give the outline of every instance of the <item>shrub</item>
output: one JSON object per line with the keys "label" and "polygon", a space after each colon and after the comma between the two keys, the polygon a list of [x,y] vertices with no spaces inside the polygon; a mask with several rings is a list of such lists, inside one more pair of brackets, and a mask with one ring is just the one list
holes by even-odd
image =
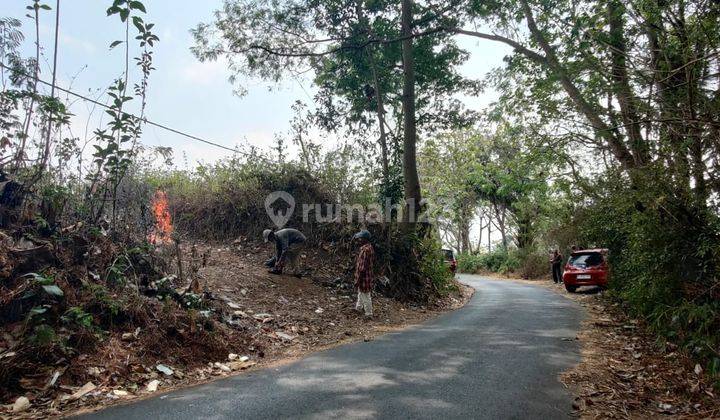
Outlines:
{"label": "shrub", "polygon": [[490,252],[479,254],[472,254],[462,253],[458,255],[458,267],[461,272],[472,273],[476,273],[482,271],[487,271],[503,273],[508,273],[516,271],[520,267],[521,263],[516,251],[509,251],[503,247],[499,247]]}
{"label": "shrub", "polygon": [[[273,226],[265,208],[265,199],[271,192],[284,191],[292,195],[295,200],[295,209],[286,226],[313,229],[332,229],[335,223],[310,226],[303,226],[303,204],[326,203],[334,203],[342,198],[330,195],[321,182],[301,167],[293,164],[278,165],[273,167],[257,162],[244,162],[231,160],[220,162],[210,166],[200,166],[193,172],[176,171],[169,174],[149,173],[145,175],[147,184],[153,189],[163,189],[167,194],[175,228],[187,235],[209,239],[230,239],[242,235],[259,237],[262,230]],[[310,213],[312,219],[316,214]]]}
{"label": "shrub", "polygon": [[458,272],[467,273],[473,274],[476,273],[485,268],[482,262],[482,254],[465,253],[461,253],[457,255]]}
{"label": "shrub", "polygon": [[516,251],[520,261],[519,272],[522,278],[529,278],[531,279],[545,277],[550,273],[550,267],[547,255],[533,250]]}
{"label": "shrub", "polygon": [[[698,208],[684,197],[666,192],[664,183],[648,185],[643,188],[630,188],[621,181],[605,180],[605,191],[594,202],[579,209],[572,221],[575,226],[582,226],[579,239],[586,245],[609,248],[609,260],[611,271],[610,293],[623,300],[634,315],[645,318],[653,330],[664,338],[675,341],[707,364],[708,372],[720,374],[720,358],[717,353],[720,342],[720,311],[717,272],[720,250],[720,241],[717,215],[704,208]],[[656,183],[663,177],[655,174]]]}
{"label": "shrub", "polygon": [[513,250],[511,251],[502,248],[491,253],[492,257],[491,263],[493,268],[498,267],[494,271],[504,274],[513,273],[518,270],[521,264],[521,261],[517,252]]}
{"label": "shrub", "polygon": [[441,244],[431,236],[419,241],[418,251],[419,257],[418,265],[421,278],[426,279],[439,294],[444,294],[451,290],[454,286],[452,274],[445,263],[444,257]]}

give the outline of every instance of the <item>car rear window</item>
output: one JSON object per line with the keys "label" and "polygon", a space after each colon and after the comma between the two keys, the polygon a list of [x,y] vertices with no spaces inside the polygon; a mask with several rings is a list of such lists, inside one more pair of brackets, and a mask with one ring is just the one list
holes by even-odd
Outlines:
{"label": "car rear window", "polygon": [[445,260],[447,261],[451,261],[454,260],[453,250],[443,250]]}
{"label": "car rear window", "polygon": [[588,253],[572,254],[568,262],[572,266],[582,268],[591,267],[596,266],[602,264],[604,260],[603,256],[599,253],[594,252],[592,253]]}

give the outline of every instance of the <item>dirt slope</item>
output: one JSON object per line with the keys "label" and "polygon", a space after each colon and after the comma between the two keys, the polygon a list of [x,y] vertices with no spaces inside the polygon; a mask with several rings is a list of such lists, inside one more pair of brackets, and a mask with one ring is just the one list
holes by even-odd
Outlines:
{"label": "dirt slope", "polygon": [[[66,369],[58,371],[48,366],[38,370],[36,377],[23,378],[30,406],[14,413],[12,406],[22,394],[5,401],[2,414],[32,417],[67,414],[81,410],[91,409],[209,380],[293,358],[347,341],[366,340],[384,332],[417,323],[462,305],[472,295],[469,288],[460,285],[457,292],[440,300],[429,307],[408,305],[380,296],[373,297],[375,318],[368,320],[354,310],[354,292],[348,283],[352,269],[349,256],[337,253],[330,245],[310,249],[302,256],[308,275],[301,278],[271,275],[261,263],[274,251],[270,245],[241,240],[231,244],[195,244],[197,255],[207,255],[205,265],[196,272],[211,307],[191,312],[189,318],[169,323],[178,336],[185,337],[198,328],[206,329],[208,342],[197,346],[160,341],[152,331],[137,330],[112,333],[91,350],[81,355]],[[163,303],[157,302],[155,323],[162,326],[169,324],[163,316]],[[56,371],[60,374],[57,384],[49,389],[46,385]],[[191,242],[183,245],[183,255],[190,255]],[[186,260],[185,270],[192,264]]]}

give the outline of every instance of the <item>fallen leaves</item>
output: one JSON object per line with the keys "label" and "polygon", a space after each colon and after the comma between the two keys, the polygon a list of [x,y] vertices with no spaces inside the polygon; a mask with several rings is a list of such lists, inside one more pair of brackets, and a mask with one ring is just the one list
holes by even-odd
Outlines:
{"label": "fallen leaves", "polygon": [[[692,362],[688,356],[678,351],[672,343],[664,343],[664,349],[657,345],[655,336],[649,333],[640,321],[627,318],[619,308],[600,294],[592,295],[565,295],[582,304],[588,312],[588,317],[581,327],[580,337],[583,359],[579,365],[561,375],[561,380],[577,394],[571,407],[581,418],[652,418],[661,415],[698,418],[718,417],[720,413],[720,403],[712,393],[712,383],[703,373],[702,367]],[[565,292],[556,287],[559,294]]]}
{"label": "fallen leaves", "polygon": [[12,412],[17,413],[25,411],[30,408],[31,404],[28,398],[24,397],[25,396],[21,396],[17,398],[12,406]]}
{"label": "fallen leaves", "polygon": [[157,370],[162,373],[168,376],[172,376],[174,374],[174,370],[171,368],[163,364],[158,364],[156,367]]}
{"label": "fallen leaves", "polygon": [[149,392],[156,392],[160,384],[160,381],[158,380],[152,380],[146,384],[146,390]]}
{"label": "fallen leaves", "polygon": [[67,398],[70,400],[76,400],[81,398],[87,394],[93,391],[97,388],[97,386],[91,382],[88,382],[84,385],[74,393]]}

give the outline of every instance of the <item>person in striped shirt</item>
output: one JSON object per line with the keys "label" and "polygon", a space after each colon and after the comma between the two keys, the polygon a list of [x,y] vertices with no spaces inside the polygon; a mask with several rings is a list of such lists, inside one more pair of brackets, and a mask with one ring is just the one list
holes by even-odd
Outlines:
{"label": "person in striped shirt", "polygon": [[359,311],[364,310],[365,317],[373,317],[372,309],[371,292],[373,288],[373,268],[375,257],[375,252],[370,240],[371,236],[368,230],[362,230],[353,236],[354,240],[358,241],[360,245],[360,249],[356,258],[354,278],[354,284],[358,291],[358,297],[355,310]]}

